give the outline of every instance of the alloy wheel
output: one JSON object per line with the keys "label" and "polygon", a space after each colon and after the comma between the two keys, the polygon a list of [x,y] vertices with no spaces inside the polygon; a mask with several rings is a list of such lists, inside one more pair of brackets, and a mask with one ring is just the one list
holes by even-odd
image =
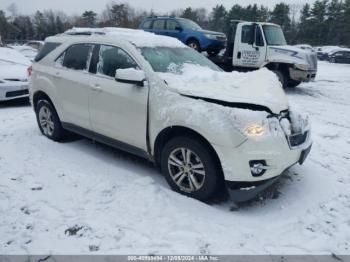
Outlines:
{"label": "alloy wheel", "polygon": [[199,49],[198,44],[196,42],[192,41],[191,40],[188,44],[188,46],[192,48],[193,49],[198,51]]}
{"label": "alloy wheel", "polygon": [[40,125],[42,129],[44,134],[47,136],[51,136],[53,135],[55,126],[54,123],[52,114],[49,108],[45,106],[42,106],[39,111],[39,119]]}
{"label": "alloy wheel", "polygon": [[172,179],[182,191],[189,193],[199,190],[203,186],[205,179],[206,174],[204,166],[200,158],[194,152],[187,148],[177,148],[170,153],[168,160],[168,168],[170,175]]}

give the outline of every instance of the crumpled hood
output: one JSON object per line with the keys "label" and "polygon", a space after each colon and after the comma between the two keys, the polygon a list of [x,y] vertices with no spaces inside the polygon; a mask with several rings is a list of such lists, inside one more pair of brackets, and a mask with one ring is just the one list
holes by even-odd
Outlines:
{"label": "crumpled hood", "polygon": [[190,64],[185,64],[181,70],[181,74],[177,73],[158,73],[161,78],[165,80],[171,90],[183,95],[200,98],[204,98],[234,103],[252,104],[269,108],[273,113],[277,114],[284,110],[288,109],[288,101],[286,96],[276,75],[267,69],[261,69],[256,71],[245,73],[233,72],[229,73],[225,72],[215,71],[208,68]]}

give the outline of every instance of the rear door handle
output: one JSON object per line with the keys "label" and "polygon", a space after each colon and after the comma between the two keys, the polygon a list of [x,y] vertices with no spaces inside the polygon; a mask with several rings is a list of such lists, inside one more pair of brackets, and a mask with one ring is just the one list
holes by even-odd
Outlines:
{"label": "rear door handle", "polygon": [[92,90],[99,92],[103,91],[102,90],[100,85],[98,84],[92,84],[90,85]]}
{"label": "rear door handle", "polygon": [[60,72],[55,72],[54,77],[57,78],[61,78],[61,76]]}

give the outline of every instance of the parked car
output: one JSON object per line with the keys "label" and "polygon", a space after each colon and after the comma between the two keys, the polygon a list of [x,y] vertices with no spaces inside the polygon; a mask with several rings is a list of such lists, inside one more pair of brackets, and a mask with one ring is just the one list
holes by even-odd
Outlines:
{"label": "parked car", "polygon": [[26,57],[31,61],[34,61],[34,59],[36,56],[38,52],[38,50],[30,46],[24,45],[10,45],[9,47],[14,49],[21,53],[22,54]]}
{"label": "parked car", "polygon": [[27,97],[29,96],[28,87],[28,82],[27,69],[30,65],[30,61],[25,57],[21,54],[15,50],[8,48],[4,47],[0,47],[0,101],[3,101],[15,99]]}
{"label": "parked car", "polygon": [[337,46],[325,46],[321,47],[318,47],[316,52],[318,60],[324,61],[328,61],[329,59],[329,54],[337,51],[342,49],[341,47]]}
{"label": "parked car", "polygon": [[24,46],[28,46],[33,48],[37,50],[40,50],[44,44],[44,41],[31,40],[24,44]]}
{"label": "parked car", "polygon": [[191,20],[182,18],[172,17],[159,17],[155,16],[153,17],[149,17],[142,21],[139,28],[160,35],[164,35],[174,37],[178,39],[182,42],[194,49],[198,51],[206,51],[210,55],[217,55],[221,50],[225,48],[226,42],[226,37],[224,33],[212,31],[204,30],[197,24]]}
{"label": "parked car", "polygon": [[299,44],[294,46],[304,50],[312,52],[315,52],[315,50],[311,45],[305,44]]}
{"label": "parked car", "polygon": [[350,50],[346,51],[344,50],[342,51],[337,51],[329,55],[329,62],[334,63],[345,63],[350,64]]}
{"label": "parked car", "polygon": [[47,38],[43,54],[39,53],[32,70],[30,96],[40,130],[49,139],[60,141],[67,130],[77,133],[148,159],[160,168],[171,188],[188,196],[203,200],[213,197],[226,186],[237,189],[258,190],[271,183],[287,168],[297,163],[303,163],[311,148],[310,124],[307,118],[290,109],[286,96],[275,74],[265,69],[245,74],[224,72],[204,56],[173,38],[152,34],[139,30],[110,28],[92,29],[89,36],[86,29],[76,28],[63,34]]}

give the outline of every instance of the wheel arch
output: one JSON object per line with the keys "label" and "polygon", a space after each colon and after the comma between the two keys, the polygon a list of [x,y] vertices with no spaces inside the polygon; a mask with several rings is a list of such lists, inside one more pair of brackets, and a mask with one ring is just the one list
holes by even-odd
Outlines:
{"label": "wheel arch", "polygon": [[199,45],[200,49],[201,47],[201,43],[199,39],[197,37],[193,36],[189,36],[186,40],[186,42],[185,40],[186,45],[191,41],[196,41]]}
{"label": "wheel arch", "polygon": [[33,95],[33,100],[32,98],[33,103],[33,107],[36,113],[37,109],[37,105],[40,100],[46,99],[54,106],[55,110],[56,108],[53,102],[47,94],[43,91],[39,90],[40,91],[36,91]]}
{"label": "wheel arch", "polygon": [[197,140],[201,142],[206,145],[214,159],[215,163],[218,167],[220,171],[220,175],[224,180],[224,176],[222,167],[221,162],[218,155],[213,147],[210,143],[206,138],[196,131],[190,128],[181,126],[171,126],[162,130],[157,136],[154,143],[154,160],[155,164],[159,167],[161,162],[161,153],[163,148],[168,141],[173,138],[183,136],[192,138]]}
{"label": "wheel arch", "polygon": [[284,63],[275,62],[271,62],[263,66],[265,67],[272,71],[279,70],[288,75],[286,76],[289,76],[289,68],[291,65],[292,64]]}

